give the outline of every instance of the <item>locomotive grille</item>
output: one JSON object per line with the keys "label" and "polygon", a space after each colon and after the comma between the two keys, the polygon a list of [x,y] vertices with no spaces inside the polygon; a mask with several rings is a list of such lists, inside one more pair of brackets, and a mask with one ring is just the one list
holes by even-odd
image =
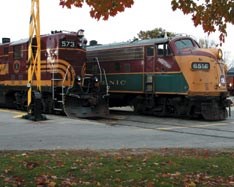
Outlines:
{"label": "locomotive grille", "polygon": [[144,57],[144,52],[143,47],[133,47],[129,48],[122,48],[111,50],[99,51],[89,51],[87,54],[88,59],[92,59],[96,57],[101,61],[113,61],[130,60],[143,59]]}

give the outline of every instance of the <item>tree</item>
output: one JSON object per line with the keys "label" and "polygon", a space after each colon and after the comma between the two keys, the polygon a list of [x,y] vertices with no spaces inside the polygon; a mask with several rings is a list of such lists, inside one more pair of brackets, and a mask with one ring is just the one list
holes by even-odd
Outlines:
{"label": "tree", "polygon": [[165,35],[169,37],[172,36],[176,35],[175,34],[171,32],[166,32],[166,30],[161,28],[155,28],[155,29],[147,31],[141,31],[137,34],[139,39],[146,39],[155,38],[164,37]]}
{"label": "tree", "polygon": [[110,16],[115,16],[117,13],[122,12],[126,9],[124,8],[129,8],[134,4],[134,0],[60,0],[60,5],[64,7],[71,8],[73,4],[76,7],[82,7],[85,2],[89,5],[91,9],[90,12],[91,17],[95,18],[98,20],[102,18],[103,20],[107,20],[109,17]]}
{"label": "tree", "polygon": [[179,9],[183,11],[184,14],[192,14],[192,19],[194,23],[195,26],[201,25],[203,28],[203,30],[209,34],[217,30],[221,33],[220,34],[219,38],[221,42],[224,42],[227,35],[226,28],[228,23],[234,24],[234,1],[232,0],[203,0],[202,2],[198,0],[196,0],[198,2],[194,2],[195,0],[172,0],[171,2],[173,11],[174,10]]}
{"label": "tree", "polygon": [[[227,34],[226,28],[228,23],[234,24],[234,0],[191,0],[171,0],[172,9],[174,10],[180,9],[185,14],[191,14],[195,26],[201,25],[204,31],[209,34],[218,30],[220,33],[219,40],[220,38],[221,43],[225,41]],[[134,0],[60,0],[60,6],[71,8],[73,4],[76,7],[82,7],[85,2],[91,7],[90,13],[91,17],[96,18],[97,20],[101,19],[107,20],[111,16],[115,16],[116,14],[125,10],[125,8],[130,7],[134,4]]]}

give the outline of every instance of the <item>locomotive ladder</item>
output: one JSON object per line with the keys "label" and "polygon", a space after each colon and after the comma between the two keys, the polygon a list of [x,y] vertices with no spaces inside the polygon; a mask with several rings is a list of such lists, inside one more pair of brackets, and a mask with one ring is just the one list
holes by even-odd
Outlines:
{"label": "locomotive ladder", "polygon": [[148,106],[153,107],[154,105],[154,86],[153,75],[147,74],[145,76],[145,86],[144,91],[145,89],[145,95]]}
{"label": "locomotive ladder", "polygon": [[[52,64],[53,69],[52,76],[52,99],[54,103],[53,108],[54,111],[63,111],[64,99],[65,92],[65,88],[66,86],[64,84],[67,77],[68,72],[71,66],[69,65],[68,65],[64,76],[63,79],[61,79],[55,78],[55,70],[53,65]],[[60,87],[61,92],[59,94],[61,98],[58,98],[58,95],[56,93],[56,89],[60,86],[56,86],[60,84],[57,84],[55,85],[56,82],[61,82],[62,80],[62,83]]]}

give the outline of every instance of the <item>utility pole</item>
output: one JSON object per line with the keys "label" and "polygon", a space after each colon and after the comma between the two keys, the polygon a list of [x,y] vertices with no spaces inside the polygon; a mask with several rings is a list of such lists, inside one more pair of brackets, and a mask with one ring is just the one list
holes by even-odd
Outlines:
{"label": "utility pole", "polygon": [[[27,98],[28,116],[27,114],[25,118],[30,119],[36,121],[41,120],[45,119],[44,118],[41,113],[42,113],[41,91],[41,51],[40,30],[40,7],[39,0],[31,0],[31,10],[29,26],[29,32],[28,53],[28,79],[27,86],[28,90],[27,94]],[[34,92],[33,89],[37,89]]]}

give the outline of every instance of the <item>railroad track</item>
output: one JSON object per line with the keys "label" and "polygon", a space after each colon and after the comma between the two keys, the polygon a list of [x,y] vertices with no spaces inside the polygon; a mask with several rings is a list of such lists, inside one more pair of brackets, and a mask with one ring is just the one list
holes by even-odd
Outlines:
{"label": "railroad track", "polygon": [[[155,117],[153,116],[137,115],[133,113],[135,112],[129,111],[125,111],[111,110],[110,116],[106,118],[94,119],[97,121],[108,125],[115,126],[129,126],[144,129],[152,130],[157,131],[161,131],[175,133],[192,135],[197,136],[202,136],[216,138],[228,139],[233,140],[234,138],[234,128],[229,128],[230,126],[234,126],[234,119],[227,119],[229,120],[211,122],[194,120],[190,120],[178,118]],[[15,112],[19,111],[12,111]]]}
{"label": "railroad track", "polygon": [[136,115],[130,111],[119,111],[113,110],[108,118],[104,119],[100,119],[99,121],[106,124],[114,126],[114,125],[118,126],[130,126],[145,129],[175,133],[186,134],[198,136],[203,136],[215,138],[220,138],[234,140],[234,130],[228,129],[230,125],[234,125],[234,120],[228,120],[211,122],[194,120],[189,120],[185,119],[160,117],[148,116],[142,116]]}

